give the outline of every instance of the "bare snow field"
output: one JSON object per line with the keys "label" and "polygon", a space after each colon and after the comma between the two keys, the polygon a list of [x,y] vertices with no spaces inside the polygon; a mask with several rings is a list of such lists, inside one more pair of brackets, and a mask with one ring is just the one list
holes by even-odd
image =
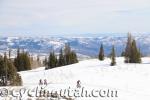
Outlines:
{"label": "bare snow field", "polygon": [[[112,90],[117,91],[117,97],[100,97],[102,96],[96,97],[76,97],[72,100],[150,100],[150,58],[146,57],[142,59],[142,63],[140,64],[125,64],[124,62],[124,58],[119,57],[116,59],[117,65],[115,66],[110,66],[110,60],[111,59],[107,58],[103,61],[100,61],[96,59],[92,59],[81,61],[79,63],[61,67],[56,68],[52,69],[46,70],[42,67],[33,70],[18,72],[21,74],[23,81],[23,87],[30,88],[37,87],[39,84],[39,80],[42,79],[42,80],[47,79],[48,85],[44,88],[50,90],[56,89],[54,90],[67,89],[70,87],[72,89],[76,89],[77,80],[81,80],[81,87],[84,87],[90,94],[90,91],[94,89],[97,90]],[[53,99],[56,100],[70,100],[68,99]],[[39,100],[52,100],[50,99],[36,99]],[[27,100],[25,95],[23,100]],[[36,100],[34,98],[30,100]]]}

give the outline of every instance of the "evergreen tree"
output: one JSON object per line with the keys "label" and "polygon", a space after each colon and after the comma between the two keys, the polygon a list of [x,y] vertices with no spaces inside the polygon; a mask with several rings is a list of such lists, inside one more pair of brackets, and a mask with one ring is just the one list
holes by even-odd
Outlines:
{"label": "evergreen tree", "polygon": [[48,69],[54,68],[57,67],[57,61],[58,63],[57,58],[54,52],[54,51],[52,53],[51,51],[48,59]]}
{"label": "evergreen tree", "polygon": [[9,60],[11,57],[11,49],[9,49]]}
{"label": "evergreen tree", "polygon": [[4,61],[5,73],[5,81],[6,79],[5,83],[7,86],[8,73],[8,61],[7,56],[5,51],[4,56]]}
{"label": "evergreen tree", "polygon": [[5,81],[6,73],[6,69],[4,59],[1,55],[0,58],[0,74],[1,80],[0,85],[3,86],[5,85]]}
{"label": "evergreen tree", "polygon": [[57,58],[57,57],[54,52],[54,51],[49,53],[51,54],[49,55],[47,64],[48,64],[48,67],[46,66],[45,70],[46,69],[55,68],[55,67],[67,65],[77,63],[78,61],[76,53],[73,51],[71,49],[69,44],[65,44],[65,46],[64,51],[62,48],[60,51],[58,59]]}
{"label": "evergreen tree", "polygon": [[17,72],[16,68],[10,59],[7,59],[6,53],[5,52],[4,57],[0,56],[0,74],[1,80],[0,84],[1,86],[12,85],[10,86],[14,85],[12,86],[21,85],[21,77],[18,78],[17,76],[19,75]]}
{"label": "evergreen tree", "polygon": [[126,46],[125,51],[125,62],[128,63],[130,62],[131,51],[132,41],[132,37],[130,33],[128,33],[128,37]]}
{"label": "evergreen tree", "polygon": [[78,62],[77,56],[75,52],[73,51],[71,51],[70,56],[70,64],[73,64]]}
{"label": "evergreen tree", "polygon": [[71,60],[70,55],[71,51],[70,44],[65,44],[64,52],[65,64],[66,65],[67,65],[71,64]]}
{"label": "evergreen tree", "polygon": [[37,58],[37,62],[40,62],[40,59],[38,54]]}
{"label": "evergreen tree", "polygon": [[125,55],[125,62],[128,63],[141,63],[141,54],[139,50],[137,49],[136,42],[132,37],[131,34],[128,34],[127,45],[126,44]]}
{"label": "evergreen tree", "polygon": [[65,65],[74,64],[72,63],[77,63],[78,61],[77,56],[75,52],[71,50],[71,48],[69,44],[65,44],[64,53]]}
{"label": "evergreen tree", "polygon": [[59,54],[58,65],[60,66],[64,66],[65,64],[65,60],[62,48],[61,49]]}
{"label": "evergreen tree", "polygon": [[28,53],[29,52],[26,52],[22,54],[24,63],[24,69],[27,70],[31,70],[31,66],[30,57]]}
{"label": "evergreen tree", "polygon": [[14,60],[14,64],[17,70],[20,71],[21,70],[20,67],[21,63],[20,65],[20,48],[18,48],[17,51],[17,56]]}
{"label": "evergreen tree", "polygon": [[7,73],[8,77],[7,75],[9,81],[9,85],[18,86],[22,85],[22,81],[21,76],[19,76],[18,72],[17,74],[17,69],[16,68],[10,60],[8,60],[8,75]]}
{"label": "evergreen tree", "polygon": [[3,75],[5,74],[5,66],[3,57],[0,55],[0,74]]}
{"label": "evergreen tree", "polygon": [[116,65],[116,60],[115,49],[113,45],[111,55],[111,64],[109,65],[113,66]]}
{"label": "evergreen tree", "polygon": [[22,79],[20,75],[20,74],[17,73],[15,78],[15,82],[14,85],[17,86],[21,86],[22,84]]}
{"label": "evergreen tree", "polygon": [[136,43],[136,41],[134,39],[132,42],[131,50],[130,63],[141,63],[141,55],[137,48]]}
{"label": "evergreen tree", "polygon": [[14,60],[14,64],[18,71],[20,71],[31,70],[31,66],[30,57],[28,53],[23,51],[24,52],[20,53],[20,49],[18,49],[17,52],[17,56]]}
{"label": "evergreen tree", "polygon": [[44,66],[48,67],[46,66],[48,66],[48,61],[46,56],[43,62]]}
{"label": "evergreen tree", "polygon": [[99,55],[99,60],[102,60],[100,61],[104,60],[104,52],[103,45],[102,43],[100,48]]}

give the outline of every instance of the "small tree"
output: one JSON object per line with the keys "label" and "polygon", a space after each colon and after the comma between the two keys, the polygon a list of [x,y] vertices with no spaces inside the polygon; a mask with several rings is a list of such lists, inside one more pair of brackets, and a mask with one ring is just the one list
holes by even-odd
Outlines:
{"label": "small tree", "polygon": [[111,55],[111,64],[109,65],[113,66],[116,65],[116,60],[115,49],[113,45]]}
{"label": "small tree", "polygon": [[104,50],[103,45],[102,43],[100,48],[99,55],[99,60],[102,60],[100,61],[104,60]]}
{"label": "small tree", "polygon": [[104,60],[104,52],[103,45],[102,43],[100,48],[99,55],[99,60],[102,60],[100,61]]}

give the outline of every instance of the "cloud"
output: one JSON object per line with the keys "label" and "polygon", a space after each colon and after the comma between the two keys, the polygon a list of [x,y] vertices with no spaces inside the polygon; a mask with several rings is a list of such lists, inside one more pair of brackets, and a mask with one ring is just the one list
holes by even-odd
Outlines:
{"label": "cloud", "polygon": [[148,27],[150,22],[149,18],[150,16],[150,10],[149,4],[150,6],[150,1],[146,0],[42,0],[44,1],[38,0],[3,0],[1,1],[0,2],[0,14],[1,12],[0,21],[0,32],[5,32],[5,33],[9,32],[16,33],[20,32],[25,33],[30,31],[30,33],[83,33],[88,32],[88,33],[92,32],[96,33],[105,32],[126,32],[130,31],[145,32],[149,32],[150,30]]}

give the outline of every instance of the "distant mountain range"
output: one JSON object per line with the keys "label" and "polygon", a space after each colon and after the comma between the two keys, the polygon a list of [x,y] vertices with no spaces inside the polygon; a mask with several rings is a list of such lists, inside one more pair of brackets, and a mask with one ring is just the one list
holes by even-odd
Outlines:
{"label": "distant mountain range", "polygon": [[[66,44],[64,43],[68,43],[71,45],[72,49],[76,51],[79,54],[90,56],[95,56],[98,54],[99,48],[101,43],[103,43],[105,51],[105,54],[110,54],[110,51],[113,44],[115,45],[116,50],[116,54],[119,56],[123,50],[124,50],[127,38],[127,35],[109,36],[102,35],[104,36],[94,37],[1,37],[0,40],[0,52],[4,52],[7,50],[12,49],[10,50],[15,50],[19,47],[20,48],[22,48],[30,52],[31,53],[37,53],[46,54],[50,52],[50,50],[54,49],[57,52],[59,52],[59,49],[63,47]],[[143,54],[144,55],[150,55],[150,35],[144,34],[139,34],[141,35],[136,35],[135,38],[137,41],[138,46]]]}

